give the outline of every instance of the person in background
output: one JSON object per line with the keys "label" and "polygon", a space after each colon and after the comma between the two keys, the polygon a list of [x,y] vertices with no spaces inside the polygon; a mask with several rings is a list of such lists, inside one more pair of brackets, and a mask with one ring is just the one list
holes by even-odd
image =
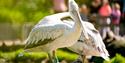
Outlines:
{"label": "person in background", "polygon": [[67,11],[67,7],[65,3],[65,0],[53,0],[54,9],[55,13],[57,13]]}
{"label": "person in background", "polygon": [[114,33],[115,35],[119,36],[120,27],[119,29],[119,27],[121,14],[120,9],[120,5],[118,3],[114,3],[112,6],[112,12],[111,17],[112,15],[112,21]]}
{"label": "person in background", "polygon": [[102,1],[100,0],[92,0],[92,1],[89,6],[90,13],[89,16],[89,21],[94,24],[97,29],[98,29],[100,25],[99,24],[99,17],[98,12],[101,7],[102,3]]}
{"label": "person in background", "polygon": [[90,9],[90,13],[93,14],[98,14],[98,10],[100,9],[101,5],[101,0],[93,0],[90,5],[89,7]]}
{"label": "person in background", "polygon": [[80,15],[83,21],[88,21],[88,17],[89,13],[88,7],[84,4],[82,6],[81,4],[80,11]]}
{"label": "person in background", "polygon": [[109,26],[111,21],[110,18],[112,11],[110,6],[108,0],[102,0],[102,5],[100,9],[99,10],[100,21],[101,29],[101,34],[103,39],[105,39],[107,34],[107,33],[111,31],[110,26]]}

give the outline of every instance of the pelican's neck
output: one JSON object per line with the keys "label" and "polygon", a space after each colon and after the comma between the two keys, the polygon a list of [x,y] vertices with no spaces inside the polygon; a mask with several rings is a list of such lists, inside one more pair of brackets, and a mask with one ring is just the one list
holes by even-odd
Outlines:
{"label": "pelican's neck", "polygon": [[78,11],[74,13],[76,14],[73,16],[73,20],[75,21],[75,26],[74,24],[75,28],[81,28],[82,27],[82,23],[81,20],[82,22],[80,15]]}
{"label": "pelican's neck", "polygon": [[[69,0],[69,11],[73,20],[75,21],[74,28],[76,32],[82,32],[84,33],[84,38],[86,39],[87,38],[88,40],[88,36],[87,33],[85,29],[85,25],[83,25],[82,20],[79,13],[79,8],[77,4],[74,0]],[[81,34],[82,33],[80,33],[80,34]]]}
{"label": "pelican's neck", "polygon": [[78,30],[84,33],[83,35],[85,39],[89,39],[88,35],[85,29],[85,26],[82,22],[82,20],[78,11],[77,11],[75,15],[74,16],[73,20],[75,21],[75,25],[74,26],[75,30]]}

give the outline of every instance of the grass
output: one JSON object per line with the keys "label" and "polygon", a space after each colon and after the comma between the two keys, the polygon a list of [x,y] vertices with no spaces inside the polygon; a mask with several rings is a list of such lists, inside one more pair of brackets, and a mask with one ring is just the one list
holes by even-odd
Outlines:
{"label": "grass", "polygon": [[[35,62],[39,63],[43,60],[49,57],[47,55],[45,52],[27,52],[23,53],[23,55],[19,55],[22,54],[23,51],[21,48],[20,50],[9,52],[2,52],[1,50],[0,55],[0,62],[2,58],[3,59],[7,61],[9,63],[9,62],[13,62],[18,63],[19,62],[24,63],[28,63],[29,59],[32,63],[33,62],[37,63]],[[60,49],[62,50],[57,50],[56,55],[57,53],[57,57],[58,57],[60,61],[65,60],[68,62],[71,62],[77,59],[78,57],[78,55],[74,53],[66,51],[67,50],[64,50]],[[125,57],[121,56],[123,55],[117,54],[116,55],[116,56],[109,61],[104,61],[103,63],[125,63],[125,60],[124,62],[125,58]],[[96,62],[94,63],[102,63],[102,60],[102,59],[97,58],[93,60]]]}
{"label": "grass", "polygon": [[[19,54],[22,54],[23,51],[24,50],[16,50],[18,51],[8,52],[0,52],[0,59],[5,59],[6,61],[19,62],[26,61],[24,62],[23,63],[27,62],[27,60],[29,60],[34,61],[39,63],[40,62],[46,58],[47,58],[47,54],[43,52],[27,52],[23,53],[24,54],[20,56]],[[59,50],[56,52],[58,57],[60,61],[65,59],[65,60],[70,62],[74,60],[79,56],[75,54],[70,52]]]}
{"label": "grass", "polygon": [[116,56],[109,61],[104,61],[104,63],[125,63],[125,57],[121,56],[123,55],[117,54],[116,55]]}

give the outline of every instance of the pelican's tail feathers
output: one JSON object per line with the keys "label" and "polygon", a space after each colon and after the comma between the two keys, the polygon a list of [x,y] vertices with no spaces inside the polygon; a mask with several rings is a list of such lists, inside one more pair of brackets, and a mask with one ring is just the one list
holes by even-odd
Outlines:
{"label": "pelican's tail feathers", "polygon": [[105,48],[103,48],[103,52],[101,53],[101,57],[107,61],[111,60],[110,59],[109,56],[110,56],[108,52]]}
{"label": "pelican's tail feathers", "polygon": [[110,59],[109,56],[105,55],[106,54],[101,54],[101,57],[107,61],[111,60]]}

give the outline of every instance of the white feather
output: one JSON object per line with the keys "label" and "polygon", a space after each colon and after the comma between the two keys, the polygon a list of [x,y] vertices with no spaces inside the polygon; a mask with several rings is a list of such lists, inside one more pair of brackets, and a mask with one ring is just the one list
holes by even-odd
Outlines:
{"label": "white feather", "polygon": [[[92,24],[88,22],[84,22],[83,20],[82,24],[85,25],[85,30],[89,36],[90,40],[89,42],[91,43],[88,43],[87,41],[87,43],[83,40],[85,40],[83,34],[82,36],[83,32],[81,35],[80,39],[78,39],[84,41],[82,42],[78,42],[72,46],[67,48],[69,48],[69,49],[81,55],[81,54],[89,56],[91,55],[92,56],[99,56],[105,59],[105,60],[109,60],[109,59],[108,55],[109,57],[108,51],[107,51],[102,39],[100,35],[100,34],[93,25],[94,24]],[[72,21],[68,21],[64,20],[64,22],[72,26],[73,24],[74,26],[74,22]]]}

